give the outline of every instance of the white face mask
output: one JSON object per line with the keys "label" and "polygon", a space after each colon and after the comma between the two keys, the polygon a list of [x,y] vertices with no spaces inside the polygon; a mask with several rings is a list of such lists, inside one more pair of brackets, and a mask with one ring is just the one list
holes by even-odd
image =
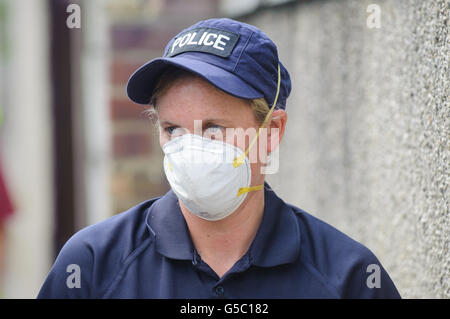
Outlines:
{"label": "white face mask", "polygon": [[[228,143],[216,140],[212,140],[198,135],[186,134],[169,141],[162,147],[165,154],[164,163],[165,173],[173,191],[190,212],[204,219],[212,221],[223,219],[235,211],[245,199],[249,191],[262,189],[263,185],[251,187],[251,169],[249,160],[240,149]],[[237,157],[243,158],[242,165],[234,165],[234,161]]]}
{"label": "white face mask", "polygon": [[[190,212],[206,220],[215,221],[223,219],[236,211],[245,199],[248,192],[263,189],[263,185],[251,186],[251,168],[247,155],[262,131],[258,129],[258,133],[244,152],[235,146],[225,142],[204,138],[198,135],[186,134],[175,138],[164,145],[163,150],[165,154],[164,163],[164,170],[172,189],[179,199]],[[265,126],[275,107],[279,94],[281,79],[280,68],[278,64],[278,81],[277,90],[274,102],[261,127]]]}

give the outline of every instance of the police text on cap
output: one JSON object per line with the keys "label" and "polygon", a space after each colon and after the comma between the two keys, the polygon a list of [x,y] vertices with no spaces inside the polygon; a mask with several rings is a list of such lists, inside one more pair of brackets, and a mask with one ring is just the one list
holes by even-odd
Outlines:
{"label": "police text on cap", "polygon": [[198,28],[196,29],[189,30],[181,34],[172,42],[167,51],[165,57],[171,57],[186,52],[194,51],[199,52],[208,53],[223,57],[229,57],[239,38],[238,34],[223,30],[211,28]]}

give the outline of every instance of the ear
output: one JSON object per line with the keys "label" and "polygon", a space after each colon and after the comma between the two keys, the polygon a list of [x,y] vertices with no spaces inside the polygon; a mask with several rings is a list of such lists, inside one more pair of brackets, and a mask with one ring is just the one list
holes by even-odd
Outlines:
{"label": "ear", "polygon": [[267,134],[268,139],[267,148],[267,152],[270,153],[276,150],[280,143],[283,136],[287,120],[287,115],[286,111],[282,110],[274,110],[271,115],[271,117],[267,126],[268,131]]}

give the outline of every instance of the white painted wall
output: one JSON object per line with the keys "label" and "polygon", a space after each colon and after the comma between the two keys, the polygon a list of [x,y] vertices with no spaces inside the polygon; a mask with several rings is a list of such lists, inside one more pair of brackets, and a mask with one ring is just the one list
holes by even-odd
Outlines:
{"label": "white painted wall", "polygon": [[106,0],[87,0],[82,3],[83,16],[82,27],[83,41],[82,64],[82,81],[81,86],[83,94],[83,113],[85,157],[84,173],[86,204],[86,221],[88,225],[104,220],[112,215],[110,193],[111,145],[110,138],[111,134],[109,104],[110,89],[109,84],[109,63],[110,59],[109,40],[109,29],[108,20],[105,8]]}
{"label": "white painted wall", "polygon": [[7,298],[35,298],[49,268],[52,256],[52,228],[53,206],[51,122],[51,104],[49,92],[48,23],[46,1],[21,1],[7,0],[8,14],[8,31],[9,53],[7,59],[6,81],[4,88],[8,95],[4,107],[5,117],[2,132],[2,152],[4,170],[15,205],[16,211],[7,224],[6,267],[4,277],[3,296]]}

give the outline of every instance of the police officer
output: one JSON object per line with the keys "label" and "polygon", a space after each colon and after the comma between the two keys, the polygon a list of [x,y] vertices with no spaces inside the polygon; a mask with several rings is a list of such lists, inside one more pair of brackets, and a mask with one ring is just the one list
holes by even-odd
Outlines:
{"label": "police officer", "polygon": [[[127,88],[128,97],[136,103],[147,105],[160,130],[160,142],[164,155],[164,171],[172,189],[162,197],[148,200],[122,213],[79,231],[63,247],[39,294],[40,298],[372,298],[400,298],[392,281],[377,259],[368,249],[327,224],[280,199],[265,181],[266,157],[276,150],[283,136],[286,124],[286,102],[291,90],[291,81],[287,70],[279,60],[276,46],[262,31],[253,26],[229,19],[203,20],[182,31],[168,43],[163,57],[152,60],[141,67],[130,77]],[[79,274],[68,278],[68,266]],[[370,278],[367,269],[373,269],[375,277]]]}

